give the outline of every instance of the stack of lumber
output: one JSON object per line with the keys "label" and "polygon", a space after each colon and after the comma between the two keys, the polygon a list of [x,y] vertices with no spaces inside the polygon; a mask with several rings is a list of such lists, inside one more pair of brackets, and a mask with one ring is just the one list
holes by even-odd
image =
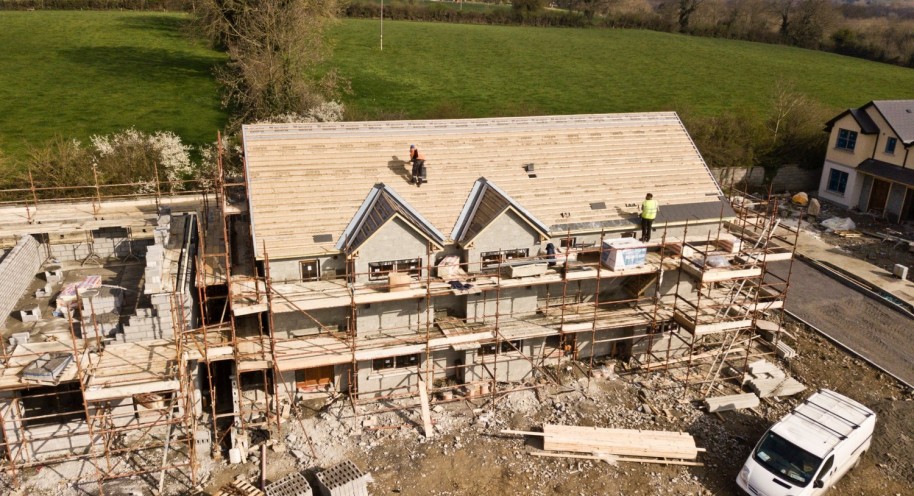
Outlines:
{"label": "stack of lumber", "polygon": [[727,233],[721,233],[718,240],[717,240],[716,244],[720,249],[729,253],[736,253],[740,251],[741,247],[741,240],[735,236],[731,234]]}
{"label": "stack of lumber", "polygon": [[666,238],[664,248],[666,254],[672,256],[682,256],[690,259],[695,253],[694,249],[684,243],[682,239],[671,236]]}
{"label": "stack of lumber", "polygon": [[794,357],[798,354],[793,348],[786,344],[783,340],[779,340],[776,345],[776,353],[778,357],[785,359],[789,359]]}
{"label": "stack of lumber", "polygon": [[690,434],[679,432],[636,430],[544,424],[542,432],[531,432],[506,430],[502,433],[542,436],[544,453],[532,453],[539,456],[603,459],[610,461],[690,465],[702,465],[690,460],[696,460],[699,452],[704,450],[696,447],[694,439]]}
{"label": "stack of lumber", "polygon": [[709,413],[728,411],[757,407],[760,403],[759,397],[753,393],[740,394],[714,397],[708,397],[704,399],[704,403]]}
{"label": "stack of lumber", "polygon": [[775,365],[764,360],[759,360],[749,365],[748,370],[747,385],[761,398],[765,398],[777,396],[791,396],[805,390],[805,386],[794,379],[786,376],[786,374]]}

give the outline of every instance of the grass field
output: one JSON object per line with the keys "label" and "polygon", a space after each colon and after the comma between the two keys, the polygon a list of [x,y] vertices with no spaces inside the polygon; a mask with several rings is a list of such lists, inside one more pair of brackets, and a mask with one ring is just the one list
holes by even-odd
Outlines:
{"label": "grass field", "polygon": [[0,147],[10,155],[21,156],[27,149],[26,143],[41,144],[57,135],[81,139],[133,126],[144,131],[171,130],[192,143],[212,142],[226,118],[220,107],[217,85],[213,79],[211,68],[222,59],[220,54],[190,42],[181,30],[187,19],[185,15],[119,12],[37,11],[33,12],[0,12]]}
{"label": "grass field", "polygon": [[[706,114],[740,108],[763,110],[770,102],[773,88],[778,80],[792,81],[796,88],[835,108],[846,108],[873,99],[914,98],[914,70],[795,48],[631,30],[563,29],[396,22],[384,22],[385,50],[378,51],[379,21],[345,20],[333,29],[336,51],[332,62],[352,82],[353,92],[344,99],[355,115],[367,118],[408,117],[466,117],[526,114],[620,112],[683,109]],[[27,143],[42,144],[56,135],[81,139],[133,126],[146,131],[172,130],[191,143],[209,142],[225,120],[211,70],[222,55],[189,41],[181,30],[188,17],[178,14],[111,12],[37,12],[0,12],[0,149],[12,157],[23,156]]]}
{"label": "grass field", "polygon": [[384,51],[378,51],[379,21],[348,20],[335,28],[336,48],[334,62],[352,82],[353,92],[347,102],[370,116],[396,115],[398,111],[412,117],[437,116],[479,116],[533,113],[542,114],[646,111],[684,109],[706,114],[743,107],[760,110],[769,104],[777,81],[791,81],[797,89],[834,108],[847,108],[875,99],[914,99],[914,70],[825,53],[780,46],[632,30],[537,28],[397,22],[384,22]]}

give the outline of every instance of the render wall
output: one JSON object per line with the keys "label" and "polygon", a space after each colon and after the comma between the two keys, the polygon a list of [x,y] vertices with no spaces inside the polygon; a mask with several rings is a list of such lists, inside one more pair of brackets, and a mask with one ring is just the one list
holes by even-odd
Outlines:
{"label": "render wall", "polygon": [[434,317],[434,309],[430,308],[426,312],[426,298],[417,298],[416,299],[402,300],[374,303],[367,305],[359,305],[357,311],[357,332],[361,336],[381,330],[404,330],[408,328],[416,332],[425,331],[426,323],[429,319]]}
{"label": "render wall", "polygon": [[44,259],[37,240],[31,236],[23,236],[11,250],[5,255],[0,263],[0,324],[4,323],[12,311],[16,310],[15,305],[27,290],[39,269]]}
{"label": "render wall", "polygon": [[482,253],[504,250],[527,249],[530,257],[536,256],[540,248],[540,235],[513,211],[508,210],[488,225],[471,243],[466,249],[466,260],[469,264],[469,272],[476,272],[480,270]]}
{"label": "render wall", "polygon": [[355,259],[355,270],[358,275],[355,282],[368,282],[369,263],[420,258],[423,266],[422,277],[426,277],[427,249],[427,240],[420,235],[406,223],[398,218],[394,218],[382,226],[366,241],[357,250],[358,255]]}

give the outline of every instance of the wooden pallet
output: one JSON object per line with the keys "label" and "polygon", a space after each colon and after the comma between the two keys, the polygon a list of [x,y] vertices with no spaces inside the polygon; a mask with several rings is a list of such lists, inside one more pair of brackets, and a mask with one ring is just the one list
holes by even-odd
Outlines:
{"label": "wooden pallet", "polygon": [[213,496],[265,496],[265,493],[251,484],[244,476],[240,476],[232,482],[221,487]]}

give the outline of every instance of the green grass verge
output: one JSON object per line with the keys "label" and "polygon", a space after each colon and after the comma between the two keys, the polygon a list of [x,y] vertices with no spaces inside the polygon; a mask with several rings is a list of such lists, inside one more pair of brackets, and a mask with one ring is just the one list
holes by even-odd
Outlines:
{"label": "green grass verge", "polygon": [[698,114],[714,114],[731,108],[761,111],[770,105],[777,81],[790,81],[796,89],[836,109],[859,105],[873,99],[914,99],[914,70],[826,53],[781,46],[635,30],[536,28],[405,22],[384,22],[384,51],[378,49],[379,22],[375,20],[347,20],[334,28],[336,45],[333,63],[352,83],[353,93],[345,101],[367,117],[403,114],[410,117],[434,117],[623,112],[687,109]]}
{"label": "green grass verge", "polygon": [[0,115],[0,149],[12,157],[23,157],[29,145],[41,145],[55,136],[82,139],[131,127],[146,131],[171,130],[188,142],[198,144],[214,141],[216,132],[227,120],[220,106],[218,88],[212,76],[212,66],[222,60],[222,55],[190,41],[183,31],[188,18],[184,15],[141,12],[53,11],[15,12],[0,12]]}

